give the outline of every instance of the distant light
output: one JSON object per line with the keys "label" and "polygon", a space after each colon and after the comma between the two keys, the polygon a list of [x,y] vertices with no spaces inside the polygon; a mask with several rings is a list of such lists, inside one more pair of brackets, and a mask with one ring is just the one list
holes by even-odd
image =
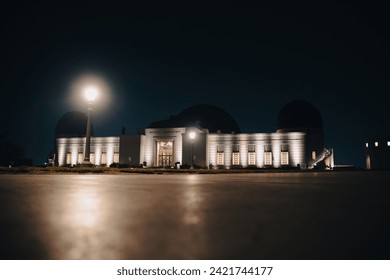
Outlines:
{"label": "distant light", "polygon": [[367,147],[370,145],[367,143],[364,145]]}
{"label": "distant light", "polygon": [[375,142],[375,146],[378,147],[378,142]]}
{"label": "distant light", "polygon": [[196,135],[196,133],[192,131],[192,132],[189,133],[189,138],[191,139],[195,139]]}
{"label": "distant light", "polygon": [[96,98],[98,94],[98,92],[97,88],[93,87],[87,87],[84,92],[85,96],[88,101],[94,101]]}
{"label": "distant light", "polygon": [[390,141],[387,141],[387,146],[390,146]]}

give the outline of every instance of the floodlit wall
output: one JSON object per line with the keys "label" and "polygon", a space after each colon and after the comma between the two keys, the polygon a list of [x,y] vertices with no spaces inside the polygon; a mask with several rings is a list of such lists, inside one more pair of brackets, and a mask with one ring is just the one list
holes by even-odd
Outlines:
{"label": "floodlit wall", "polygon": [[[208,131],[199,129],[194,127],[188,127],[186,131],[182,138],[183,140],[182,165],[188,166],[192,166],[192,156],[193,158],[193,165],[196,167],[208,167],[207,154],[207,149]],[[193,132],[195,136],[193,140],[190,137],[190,133]]]}
{"label": "floodlit wall", "polygon": [[[97,165],[103,165],[110,166],[114,162],[119,163],[119,159],[120,137],[91,137],[90,160],[92,164]],[[58,164],[60,166],[69,165],[74,166],[83,162],[84,158],[85,148],[85,137],[76,137],[72,138],[57,138]]]}
{"label": "floodlit wall", "polygon": [[174,149],[172,163],[179,162],[182,164],[182,151],[183,147],[182,140],[182,136],[185,132],[187,128],[147,128],[145,130],[144,149],[143,147],[144,157],[144,161],[147,167],[158,166],[157,159],[157,149],[156,151],[158,141],[172,141]]}
{"label": "floodlit wall", "polygon": [[[145,135],[123,135],[119,137],[91,137],[91,152],[90,159],[92,164],[109,166],[113,163],[117,163],[132,166],[138,166],[146,161],[146,167],[161,166],[161,162],[157,160],[157,143],[162,142],[173,142],[172,155],[169,164],[164,166],[173,166],[177,161],[182,165],[191,165],[191,153],[194,158],[194,165],[200,167],[239,168],[255,167],[259,168],[304,167],[306,163],[305,152],[305,133],[300,132],[236,134],[210,133],[206,130],[201,130],[195,127],[183,128],[145,129]],[[84,156],[85,138],[57,138],[58,156],[58,162],[59,166],[68,165],[76,165],[83,162]],[[196,137],[192,140],[188,137],[191,131],[196,132]]]}
{"label": "floodlit wall", "polygon": [[[264,133],[242,134],[231,134],[213,133],[208,135],[208,155],[209,163],[213,166],[220,166],[226,168],[242,167],[245,168],[251,166],[259,168],[270,167],[277,168],[286,166],[295,167],[305,165],[305,133],[289,132],[291,133]],[[223,162],[217,160],[218,152],[220,157],[224,159]],[[282,164],[282,152],[288,152],[283,155],[285,158]],[[266,160],[272,164],[267,164],[265,160],[267,156],[272,156]],[[251,162],[247,162],[250,155],[252,157]]]}

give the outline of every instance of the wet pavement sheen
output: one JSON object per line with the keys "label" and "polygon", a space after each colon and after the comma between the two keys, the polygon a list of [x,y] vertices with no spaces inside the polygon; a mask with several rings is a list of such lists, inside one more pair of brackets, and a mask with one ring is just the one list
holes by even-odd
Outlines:
{"label": "wet pavement sheen", "polygon": [[390,172],[325,172],[319,173],[206,174],[54,175],[0,175],[0,259],[390,259],[390,176]]}

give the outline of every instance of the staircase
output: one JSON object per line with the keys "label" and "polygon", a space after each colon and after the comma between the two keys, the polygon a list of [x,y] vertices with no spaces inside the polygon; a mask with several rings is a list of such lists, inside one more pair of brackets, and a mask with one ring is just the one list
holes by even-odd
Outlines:
{"label": "staircase", "polygon": [[332,155],[332,151],[328,149],[324,148],[323,152],[321,153],[319,157],[318,157],[314,160],[308,164],[308,169],[313,169],[319,162],[323,161]]}

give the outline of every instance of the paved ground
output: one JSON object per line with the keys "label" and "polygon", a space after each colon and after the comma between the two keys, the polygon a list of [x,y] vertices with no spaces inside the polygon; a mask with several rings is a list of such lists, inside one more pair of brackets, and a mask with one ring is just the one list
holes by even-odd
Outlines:
{"label": "paved ground", "polygon": [[327,173],[284,173],[207,175],[203,174],[113,175],[0,175],[0,258],[5,259],[390,259],[390,172],[331,172]]}

